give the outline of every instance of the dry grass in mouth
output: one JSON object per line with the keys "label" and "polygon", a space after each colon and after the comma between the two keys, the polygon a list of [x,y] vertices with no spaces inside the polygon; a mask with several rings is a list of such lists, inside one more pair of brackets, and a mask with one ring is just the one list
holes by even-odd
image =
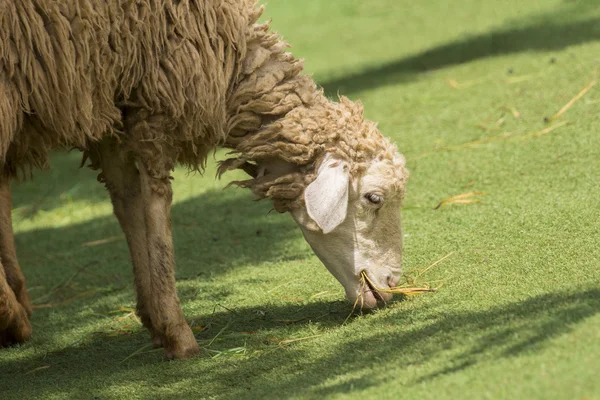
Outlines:
{"label": "dry grass in mouth", "polygon": [[361,303],[361,310],[364,302],[363,296],[364,296],[365,289],[382,293],[399,294],[405,296],[412,296],[424,293],[433,292],[437,291],[444,283],[441,281],[435,281],[441,283],[435,287],[426,283],[421,286],[416,285],[419,278],[432,268],[451,256],[455,252],[451,252],[422,270],[414,269],[408,272],[416,271],[418,273],[413,277],[408,274],[404,275],[406,282],[394,288],[380,288],[370,279],[365,271],[361,271],[360,282],[362,289],[354,304],[351,312],[344,322],[345,323],[354,312],[359,302]]}
{"label": "dry grass in mouth", "polygon": [[434,292],[442,285],[434,288],[428,285],[422,287],[412,286],[415,282],[409,279],[407,283],[393,288],[380,288],[369,278],[364,270],[361,274],[361,284],[363,287],[368,284],[370,290],[374,290],[378,292],[384,293],[399,294],[407,296],[421,294],[419,293]]}
{"label": "dry grass in mouth", "polygon": [[375,285],[373,282],[368,276],[365,271],[361,271],[360,284],[362,289],[359,294],[354,303],[352,309],[342,324],[343,326],[355,312],[359,303],[360,303],[359,311],[363,309],[364,301],[364,293],[370,291],[374,292],[376,299],[381,300],[380,296],[377,296],[377,292],[386,293],[399,294],[403,296],[412,296],[424,293],[437,291],[442,285],[442,284],[436,287],[427,286],[421,287],[414,286],[414,280],[408,277],[406,283],[394,288],[381,288]]}
{"label": "dry grass in mouth", "polygon": [[[453,251],[422,270],[416,270],[418,273],[412,278],[409,274],[405,275],[406,283],[405,283],[393,288],[380,288],[371,280],[365,271],[361,271],[361,285],[363,288],[366,284],[372,289],[382,293],[400,294],[407,296],[430,292],[434,292],[440,288],[444,283],[440,283],[437,287],[433,287],[429,284],[424,284],[424,286],[418,286],[417,282],[420,277],[432,268],[451,256]],[[411,270],[415,272],[415,269]]]}

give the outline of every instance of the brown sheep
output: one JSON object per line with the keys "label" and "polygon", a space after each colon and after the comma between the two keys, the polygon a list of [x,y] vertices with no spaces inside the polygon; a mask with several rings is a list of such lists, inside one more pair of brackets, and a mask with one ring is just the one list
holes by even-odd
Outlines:
{"label": "brown sheep", "polygon": [[251,189],[258,197],[271,199],[277,212],[290,212],[317,255],[344,287],[350,302],[360,298],[363,307],[371,308],[392,297],[360,284],[360,274],[364,270],[379,287],[394,287],[401,273],[400,205],[408,175],[403,158],[372,122],[362,120],[362,107],[342,97],[339,103],[329,101],[306,74],[302,74],[302,63],[285,51],[287,44],[265,24],[256,23],[263,10],[251,0],[109,0],[102,2],[24,0],[0,4],[0,346],[25,341],[31,334],[29,318],[31,306],[14,250],[9,180],[46,166],[51,149],[79,147],[106,186],[116,215],[127,238],[134,270],[138,314],[156,346],[162,346],[168,358],[186,358],[198,352],[196,340],[183,315],[176,292],[170,218],[171,195],[170,172],[178,163],[201,172],[209,153],[219,146],[230,148],[235,156],[221,162],[219,173],[238,168],[247,172],[251,179],[234,183]]}

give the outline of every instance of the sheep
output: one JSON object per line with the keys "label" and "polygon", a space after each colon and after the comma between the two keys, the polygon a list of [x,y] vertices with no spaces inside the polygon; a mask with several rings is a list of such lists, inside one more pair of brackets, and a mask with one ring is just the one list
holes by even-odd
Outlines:
{"label": "sheep", "polygon": [[291,213],[312,249],[345,290],[348,301],[361,301],[361,306],[368,309],[389,301],[392,296],[360,283],[363,270],[378,287],[394,287],[400,278],[402,241],[400,208],[408,176],[404,158],[393,143],[379,132],[375,123],[363,119],[363,106],[341,96],[338,102],[331,101],[303,70],[302,62],[287,51],[288,44],[265,23],[257,23],[264,9],[252,0],[127,0],[99,2],[21,0],[0,5],[0,346],[23,342],[31,336],[31,305],[16,257],[10,212],[10,180],[29,178],[34,168],[46,168],[50,150],[73,147],[83,152],[82,166],[87,160],[109,192],[114,212],[127,239],[134,271],[138,314],[154,345],[163,348],[167,358],[187,358],[199,352],[195,337],[185,320],[176,294],[170,218],[172,195],[170,171],[178,164],[202,173],[210,153],[219,147],[231,149],[231,156],[219,162],[218,177],[235,168],[247,172],[249,179],[231,183],[251,190],[259,199],[269,199],[278,213]]}

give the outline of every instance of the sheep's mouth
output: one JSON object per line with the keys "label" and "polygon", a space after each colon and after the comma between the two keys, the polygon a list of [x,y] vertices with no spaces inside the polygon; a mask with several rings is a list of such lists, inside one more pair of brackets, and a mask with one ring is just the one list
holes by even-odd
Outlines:
{"label": "sheep's mouth", "polygon": [[364,292],[371,292],[377,301],[377,302],[381,302],[385,303],[385,301],[381,295],[378,291],[371,283],[369,279],[362,279],[363,289]]}

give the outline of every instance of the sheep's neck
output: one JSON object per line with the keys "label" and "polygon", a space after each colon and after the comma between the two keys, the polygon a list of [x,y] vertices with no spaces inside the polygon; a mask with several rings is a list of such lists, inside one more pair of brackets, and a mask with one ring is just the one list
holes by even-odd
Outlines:
{"label": "sheep's neck", "polygon": [[227,99],[227,132],[221,146],[234,150],[234,157],[221,161],[218,170],[219,176],[228,170],[242,169],[252,177],[248,180],[232,182],[240,186],[249,188],[260,198],[271,197],[276,211],[287,211],[297,206],[302,201],[301,194],[308,181],[314,178],[314,162],[320,151],[314,144],[313,137],[319,130],[306,127],[326,117],[323,113],[328,107],[328,101],[309,76],[302,73],[302,62],[284,51],[287,46],[277,35],[269,32],[267,25],[254,25],[234,79],[229,89]]}
{"label": "sheep's neck", "polygon": [[227,97],[227,112],[228,116],[227,133],[224,146],[230,148],[237,149],[239,144],[261,131],[263,127],[279,120],[298,107],[310,107],[321,94],[312,79],[302,73],[303,63],[286,50],[288,46],[279,35],[269,30],[269,23],[259,24],[255,23],[262,11],[262,7],[250,19],[251,25],[245,41],[235,76],[231,82]]}

